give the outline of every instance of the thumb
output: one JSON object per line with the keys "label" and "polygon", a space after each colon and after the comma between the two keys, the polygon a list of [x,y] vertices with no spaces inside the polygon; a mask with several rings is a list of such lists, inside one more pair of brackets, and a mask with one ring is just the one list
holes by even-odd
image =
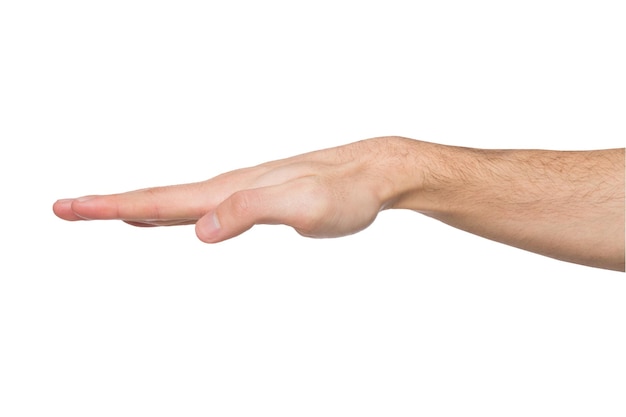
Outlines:
{"label": "thumb", "polygon": [[195,233],[201,241],[208,243],[217,243],[239,235],[248,230],[256,224],[288,224],[292,214],[290,208],[295,206],[289,202],[289,194],[284,194],[281,185],[261,188],[237,191],[221,203],[213,210],[207,213],[196,222]]}

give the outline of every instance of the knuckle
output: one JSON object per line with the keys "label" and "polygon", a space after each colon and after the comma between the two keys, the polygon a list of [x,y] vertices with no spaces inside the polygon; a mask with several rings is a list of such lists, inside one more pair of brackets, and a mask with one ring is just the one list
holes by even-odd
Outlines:
{"label": "knuckle", "polygon": [[304,236],[313,236],[319,234],[319,232],[331,219],[335,204],[333,196],[329,189],[318,182],[314,181],[304,186],[306,198],[306,203],[304,208],[304,212],[295,228],[297,232]]}
{"label": "knuckle", "polygon": [[252,211],[255,205],[254,202],[259,199],[255,197],[255,193],[252,191],[238,191],[233,194],[230,199],[231,203],[230,208],[232,215],[236,217],[245,217],[249,215]]}

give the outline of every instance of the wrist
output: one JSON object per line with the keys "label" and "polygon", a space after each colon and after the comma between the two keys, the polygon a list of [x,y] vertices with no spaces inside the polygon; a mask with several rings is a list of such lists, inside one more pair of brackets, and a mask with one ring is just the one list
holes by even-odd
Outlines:
{"label": "wrist", "polygon": [[458,180],[453,168],[460,165],[463,158],[463,148],[459,148],[400,137],[384,138],[387,149],[386,154],[392,156],[385,159],[383,166],[384,174],[388,179],[383,199],[383,209],[408,209],[425,213],[443,211],[446,206],[444,195],[450,188],[454,188]]}

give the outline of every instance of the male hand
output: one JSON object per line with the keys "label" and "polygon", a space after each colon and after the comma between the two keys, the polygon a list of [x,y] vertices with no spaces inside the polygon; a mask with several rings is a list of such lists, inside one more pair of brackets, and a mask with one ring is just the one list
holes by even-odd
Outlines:
{"label": "male hand", "polygon": [[402,144],[402,140],[390,138],[377,138],[296,156],[226,173],[202,182],[180,185],[150,188],[112,195],[95,195],[57,201],[52,208],[57,216],[68,221],[118,219],[136,226],[163,226],[195,224],[197,237],[207,243],[219,242],[241,234],[256,224],[283,224],[291,226],[302,235],[312,237],[337,237],[358,232],[371,224],[390,196],[393,182],[389,177],[397,168],[390,159]]}

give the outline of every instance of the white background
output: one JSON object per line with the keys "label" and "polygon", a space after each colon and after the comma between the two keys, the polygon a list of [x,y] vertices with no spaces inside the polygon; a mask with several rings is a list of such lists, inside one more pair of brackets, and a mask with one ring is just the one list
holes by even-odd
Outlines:
{"label": "white background", "polygon": [[55,199],[201,180],[232,169],[379,135],[400,135],[436,142],[474,147],[581,149],[624,147],[626,103],[625,14],[619,1],[430,2],[124,1],[9,1],[0,2],[0,100],[2,252],[0,267],[0,416],[411,416],[625,416],[626,412],[626,282],[623,274],[563,263],[481,239],[408,211],[383,212],[370,228],[357,235],[335,240],[309,240],[282,226],[260,226],[224,244],[206,245],[197,240],[192,227],[139,229],[115,222],[67,223],[55,218],[50,208]]}

